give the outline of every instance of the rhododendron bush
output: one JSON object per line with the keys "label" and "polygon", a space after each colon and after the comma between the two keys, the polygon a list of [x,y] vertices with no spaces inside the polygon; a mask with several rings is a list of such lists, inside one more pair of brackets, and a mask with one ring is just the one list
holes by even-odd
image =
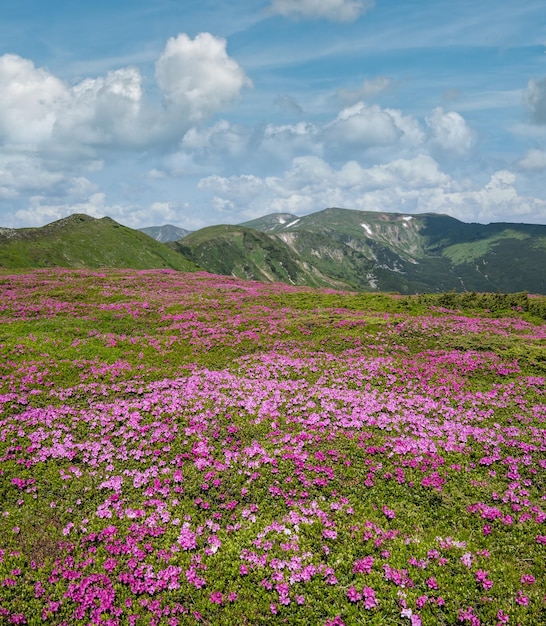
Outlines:
{"label": "rhododendron bush", "polygon": [[181,625],[186,624],[535,624],[546,623],[546,487],[545,324],[517,309],[501,314],[428,308],[417,299],[311,290],[247,282],[200,273],[44,270],[0,277],[0,623],[13,624]]}

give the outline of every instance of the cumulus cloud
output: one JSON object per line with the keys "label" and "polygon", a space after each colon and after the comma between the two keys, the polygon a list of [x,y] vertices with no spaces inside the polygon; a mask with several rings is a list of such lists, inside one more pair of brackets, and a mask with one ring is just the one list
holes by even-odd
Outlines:
{"label": "cumulus cloud", "polygon": [[[65,210],[87,212],[91,215],[102,211],[101,197],[95,194],[89,201],[91,189],[78,189],[77,180],[84,180],[80,175],[99,171],[112,155],[173,146],[184,140],[196,152],[199,139],[188,131],[197,123],[219,112],[239,97],[243,88],[251,84],[242,68],[227,53],[225,40],[202,32],[193,39],[183,34],[168,40],[155,66],[155,79],[162,101],[158,102],[145,88],[146,81],[137,67],[124,67],[72,84],[62,80],[45,68],[36,67],[32,61],[13,54],[0,55],[0,201],[34,198],[29,208],[23,208],[17,218],[28,225],[31,213],[41,222],[62,217]],[[220,125],[210,132],[210,151],[220,144],[235,155],[237,134]],[[119,205],[113,205],[107,210],[120,212]]]}
{"label": "cumulus cloud", "polygon": [[250,140],[250,133],[246,128],[234,125],[224,120],[220,120],[211,127],[203,128],[191,128],[184,136],[181,142],[180,147],[184,150],[204,156],[215,156],[219,158],[240,156],[247,151]]}
{"label": "cumulus cloud", "polygon": [[34,148],[72,145],[75,149],[83,146],[124,148],[148,146],[167,140],[176,140],[196,122],[217,113],[238,97],[244,87],[251,84],[241,67],[227,53],[225,40],[202,32],[193,39],[184,34],[169,39],[156,64],[155,71],[157,85],[163,97],[163,108],[158,108],[147,96],[143,88],[143,78],[137,68],[128,67],[109,72],[106,76],[86,79],[75,85],[70,85],[56,77],[44,68],[36,68],[30,60],[9,53],[0,57],[0,138],[7,144],[27,144]]}
{"label": "cumulus cloud", "polygon": [[230,164],[237,162],[239,168],[248,167],[253,172],[275,171],[297,157],[313,156],[333,160],[337,166],[351,158],[370,164],[389,161],[395,158],[409,158],[426,153],[428,149],[459,155],[473,144],[474,136],[463,118],[457,113],[444,113],[442,109],[436,109],[427,121],[426,126],[413,116],[404,114],[399,110],[360,102],[342,109],[334,119],[321,125],[306,121],[288,124],[268,124],[254,128],[232,124],[223,119],[210,126],[199,126],[191,128],[184,134],[177,152],[164,160],[162,175],[181,176],[191,171],[195,173],[204,167],[223,168],[218,174],[229,173]]}
{"label": "cumulus cloud", "polygon": [[410,159],[400,159],[366,168],[354,161],[348,161],[336,170],[321,158],[314,156],[295,158],[288,169],[279,177],[234,176],[230,177],[212,176],[201,181],[200,188],[212,194],[214,206],[233,210],[244,208],[243,215],[248,218],[255,217],[274,211],[302,214],[330,206],[339,206],[354,209],[416,213],[427,212],[445,213],[467,221],[488,222],[492,220],[523,221],[532,216],[534,221],[546,219],[546,201],[519,195],[515,187],[516,176],[506,169],[495,172],[483,187],[463,186],[440,170],[438,163],[429,155],[420,155]]}
{"label": "cumulus cloud", "polygon": [[341,111],[334,121],[324,127],[324,136],[327,141],[349,145],[354,144],[363,148],[390,145],[400,143],[404,144],[419,145],[424,141],[424,134],[417,120],[410,116],[403,115],[398,109],[384,109],[376,105],[369,105],[363,102],[358,103]]}
{"label": "cumulus cloud", "polygon": [[526,154],[518,163],[519,167],[524,170],[546,170],[546,151],[538,149],[530,149]]}
{"label": "cumulus cloud", "polygon": [[333,168],[318,156],[306,156],[293,159],[290,168],[280,177],[234,176],[230,177],[212,176],[203,179],[199,185],[201,189],[212,192],[215,206],[248,207],[247,217],[259,215],[273,210],[278,211],[301,212],[315,210],[329,206],[345,206],[351,208],[369,208],[367,195],[376,203],[378,198],[389,199],[389,207],[376,206],[378,210],[398,210],[400,205],[393,207],[392,190],[396,190],[398,204],[404,200],[404,193],[415,196],[414,189],[435,188],[440,185],[448,189],[452,180],[440,171],[437,163],[431,157],[421,155],[412,159],[399,159],[393,162],[364,169],[355,161],[346,162],[340,169]]}
{"label": "cumulus cloud", "polygon": [[546,124],[546,78],[542,78],[541,80],[530,80],[524,94],[524,100],[530,112],[533,121],[538,124]]}
{"label": "cumulus cloud", "polygon": [[516,177],[514,173],[507,170],[499,170],[493,174],[488,182],[482,188],[474,189],[456,190],[449,193],[441,193],[437,192],[431,200],[435,211],[444,212],[463,220],[483,222],[498,221],[520,221],[524,222],[530,220],[537,223],[543,223],[546,219],[546,201],[533,197],[521,196],[515,187]]}
{"label": "cumulus cloud", "polygon": [[[59,169],[56,163],[48,163],[45,167],[43,159],[36,155],[23,152],[0,150],[0,200],[11,200],[5,204],[11,209],[30,198],[38,198],[46,196],[54,201],[64,198],[76,201],[83,196],[87,196],[97,191],[97,185],[79,172],[68,169]],[[91,171],[100,167],[100,163],[90,161],[89,168],[82,168]]]}
{"label": "cumulus cloud", "polygon": [[243,87],[251,85],[250,81],[236,61],[227,55],[225,40],[214,36],[209,33],[201,33],[192,40],[185,33],[170,39],[156,64],[155,70],[157,83],[163,93],[166,109],[190,122],[195,122],[215,113],[238,97]]}
{"label": "cumulus cloud", "polygon": [[36,68],[31,61],[12,54],[6,54],[0,57],[0,137],[4,143],[34,144],[49,139],[59,117],[59,113],[66,105],[70,97],[70,90],[64,83],[42,68]]}
{"label": "cumulus cloud", "polygon": [[109,73],[104,77],[84,80],[71,89],[69,102],[58,112],[58,117],[52,139],[57,140],[64,140],[71,143],[75,141],[84,145],[125,147],[145,144],[149,138],[150,124],[144,119],[146,107],[143,94],[141,73],[135,68],[123,68]]}
{"label": "cumulus cloud", "polygon": [[427,152],[443,157],[449,155],[458,157],[468,152],[473,145],[475,136],[462,116],[454,112],[445,112],[440,108],[435,109],[423,124],[420,120],[399,110],[360,101],[353,105],[342,108],[334,119],[320,125],[308,121],[286,124],[267,124],[253,129],[243,126],[236,126],[222,120],[207,128],[191,128],[185,135],[180,145],[180,151],[197,164],[228,162],[226,157],[239,159],[239,163],[254,167],[254,171],[263,167],[275,168],[297,157],[310,155],[333,160],[337,165],[351,158],[370,164],[400,158],[409,158]]}
{"label": "cumulus cloud", "polygon": [[349,22],[356,20],[361,15],[374,6],[375,2],[372,0],[273,0],[269,10],[273,13],[289,17],[318,19],[322,18],[334,21]]}
{"label": "cumulus cloud", "polygon": [[0,188],[4,197],[16,197],[22,194],[34,194],[43,189],[51,190],[61,183],[65,178],[62,172],[54,171],[49,171],[43,168],[39,159],[32,155],[28,155],[24,153],[5,153],[0,153]]}
{"label": "cumulus cloud", "polygon": [[320,137],[320,129],[312,123],[302,121],[295,124],[280,125],[270,124],[266,126],[260,139],[260,147],[269,155],[281,161],[285,162],[298,155],[320,155],[322,152],[322,143]]}
{"label": "cumulus cloud", "polygon": [[338,164],[352,158],[369,162],[384,161],[394,157],[409,157],[422,152],[426,142],[426,135],[419,121],[410,115],[404,115],[401,111],[358,102],[354,105],[342,109],[334,119],[323,124],[317,124],[307,121],[285,124],[270,123],[251,128],[221,120],[208,127],[200,126],[189,129],[180,143],[178,153],[166,159],[171,163],[164,173],[195,170],[205,166],[223,168],[218,174],[229,173],[230,165],[236,160],[239,168],[249,167],[251,172],[277,171],[296,157],[314,156],[333,160]]}
{"label": "cumulus cloud", "polygon": [[446,112],[440,107],[434,109],[433,114],[426,118],[426,122],[431,132],[430,142],[432,146],[457,155],[461,155],[469,151],[474,142],[474,134],[462,116],[454,111]]}
{"label": "cumulus cloud", "polygon": [[[193,127],[186,132],[179,144],[178,149],[163,160],[164,166],[161,175],[179,176],[191,172],[197,172],[207,167],[227,171],[237,162],[239,168],[247,166],[254,171],[262,169],[271,170],[299,155],[322,153],[321,129],[310,122],[300,122],[293,124],[269,124],[254,128],[230,123],[225,120],[221,120],[210,126]],[[152,175],[157,177],[157,171]]]}

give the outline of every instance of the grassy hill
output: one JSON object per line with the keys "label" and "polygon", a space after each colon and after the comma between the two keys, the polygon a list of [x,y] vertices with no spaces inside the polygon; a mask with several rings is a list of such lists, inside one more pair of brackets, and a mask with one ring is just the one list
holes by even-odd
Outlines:
{"label": "grassy hill", "polygon": [[168,268],[184,271],[192,271],[198,269],[193,263],[174,250],[143,233],[123,226],[108,217],[97,219],[81,214],[76,214],[39,228],[8,229],[0,228],[0,267],[9,268],[43,268],[47,267],[86,268],[110,267],[139,269]]}

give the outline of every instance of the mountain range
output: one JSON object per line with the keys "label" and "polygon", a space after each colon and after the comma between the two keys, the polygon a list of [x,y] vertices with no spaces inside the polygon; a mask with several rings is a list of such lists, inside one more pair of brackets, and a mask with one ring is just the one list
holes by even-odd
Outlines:
{"label": "mountain range", "polygon": [[404,293],[435,293],[449,291],[485,291],[546,293],[546,226],[514,223],[470,224],[445,215],[368,212],[337,208],[329,208],[303,217],[282,213],[271,214],[239,225],[215,225],[189,233],[172,225],[145,228],[140,232],[120,225],[109,218],[96,219],[83,215],[74,215],[40,228],[14,229],[0,228],[0,267],[13,268],[48,267],[100,267],[169,268],[186,271],[200,268],[210,272],[248,279],[358,291],[383,291]]}
{"label": "mountain range", "polygon": [[336,208],[330,208],[302,217],[283,213],[270,215],[236,226],[213,226],[191,233],[181,240],[168,244],[208,271],[261,280],[276,280],[297,285],[307,285],[366,291],[394,291],[406,294],[451,291],[489,291],[546,293],[546,225],[500,223],[486,225],[465,223],[446,215],[430,214],[409,215],[397,213],[367,212]]}

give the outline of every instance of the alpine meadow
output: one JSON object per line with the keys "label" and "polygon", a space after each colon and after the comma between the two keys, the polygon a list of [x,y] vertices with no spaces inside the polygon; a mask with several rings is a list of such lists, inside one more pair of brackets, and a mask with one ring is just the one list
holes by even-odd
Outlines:
{"label": "alpine meadow", "polygon": [[0,620],[5,624],[144,626],[296,624],[331,626],[367,624],[436,625],[546,624],[546,403],[546,296],[471,293],[395,296],[254,282],[195,271],[112,269],[3,270],[0,276],[0,492]]}

